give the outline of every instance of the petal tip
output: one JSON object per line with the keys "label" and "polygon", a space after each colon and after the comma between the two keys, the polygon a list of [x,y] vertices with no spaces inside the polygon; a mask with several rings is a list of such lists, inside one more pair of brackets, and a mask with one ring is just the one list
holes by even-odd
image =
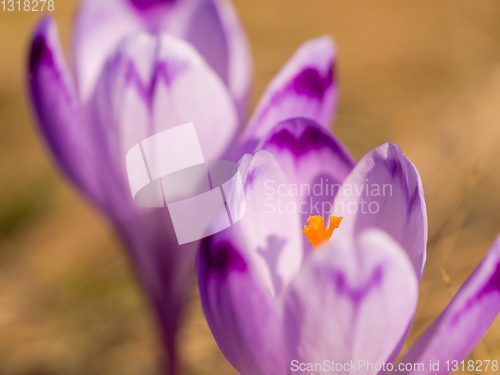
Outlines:
{"label": "petal tip", "polygon": [[279,122],[257,148],[260,149],[266,149],[275,147],[279,149],[287,149],[294,155],[298,157],[314,150],[318,151],[324,149],[330,150],[341,156],[347,165],[355,166],[355,162],[346,149],[336,137],[315,121],[307,118],[295,118]]}
{"label": "petal tip", "polygon": [[31,74],[34,74],[38,66],[42,64],[52,64],[53,62],[52,49],[50,45],[54,42],[52,40],[57,36],[57,26],[54,20],[49,16],[45,16],[38,23],[33,33],[29,55],[28,69]]}

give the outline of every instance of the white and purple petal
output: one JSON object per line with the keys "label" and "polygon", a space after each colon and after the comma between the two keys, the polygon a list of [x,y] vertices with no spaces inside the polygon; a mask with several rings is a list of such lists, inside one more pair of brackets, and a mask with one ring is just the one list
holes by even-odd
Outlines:
{"label": "white and purple petal", "polygon": [[281,182],[287,181],[271,153],[259,150],[254,156],[246,155],[239,162],[244,184],[247,210],[244,217],[231,227],[204,240],[198,255],[197,265],[198,283],[203,307],[207,321],[220,348],[227,359],[241,374],[249,375],[264,374],[287,374],[287,368],[283,328],[278,301],[280,295],[290,281],[298,271],[302,261],[298,219],[296,215],[279,214],[277,209],[273,210],[266,206],[265,183],[270,180]]}
{"label": "white and purple petal", "polygon": [[[250,92],[252,87],[253,73],[252,59],[248,41],[240,20],[231,2],[227,0],[201,0],[194,2],[196,6],[191,12],[187,26],[181,35],[197,49],[208,63],[225,83],[234,99],[240,119],[244,121],[248,109]],[[164,30],[169,31],[168,25]]]}
{"label": "white and purple petal", "polygon": [[427,236],[427,218],[425,202],[421,179],[414,165],[405,157],[400,149],[394,143],[385,143],[366,154],[356,166],[341,186],[336,187],[337,195],[333,203],[333,215],[344,217],[341,225],[335,232],[337,236],[355,236],[366,228],[373,227],[382,229],[394,238],[407,252],[419,280],[421,279],[425,265]]}
{"label": "white and purple petal", "polygon": [[242,250],[250,257],[263,283],[271,295],[278,295],[301,266],[302,259],[302,251],[299,241],[301,235],[298,217],[295,213],[287,214],[284,208],[288,202],[294,203],[293,199],[282,199],[278,208],[278,203],[274,202],[275,196],[269,194],[270,181],[279,184],[286,183],[286,177],[271,153],[264,150],[258,152],[253,156],[247,154],[242,157],[238,163],[242,177],[245,194],[246,212],[242,219],[228,229],[214,236],[219,240],[223,238],[229,241],[233,238],[241,244]]}
{"label": "white and purple petal", "polygon": [[221,351],[232,366],[242,375],[254,375],[265,374],[274,375],[287,373],[283,341],[282,319],[276,306],[276,302],[274,298],[262,283],[259,273],[255,271],[253,261],[241,249],[246,244],[227,240],[218,236],[212,236],[204,239],[198,253],[197,270],[199,290],[204,313],[213,335]]}
{"label": "white and purple petal", "polygon": [[[273,154],[284,171],[290,183],[284,190],[288,195],[297,197],[297,211],[301,217],[301,225],[307,225],[308,216],[320,215],[324,217],[330,213],[332,206],[331,202],[336,191],[332,192],[330,186],[340,186],[355,166],[355,161],[343,144],[327,130],[312,120],[304,118],[296,118],[283,121],[274,127],[256,148],[267,150]],[[310,252],[314,249],[305,236],[302,237],[304,248]]]}
{"label": "white and purple petal", "polygon": [[161,131],[193,121],[205,159],[217,159],[227,147],[237,130],[238,121],[233,102],[221,80],[208,66],[197,52],[187,43],[171,35],[152,36],[148,34],[138,34],[125,40],[115,55],[109,59],[100,78],[91,106],[92,120],[97,138],[102,138],[107,145],[110,156],[115,158],[115,167],[125,175],[125,154],[135,145],[144,139]]}
{"label": "white and purple petal", "polygon": [[[418,282],[409,259],[401,246],[383,231],[372,229],[360,233],[356,238],[337,237],[335,231],[330,242],[319,249],[317,253],[309,257],[284,297],[285,307],[284,320],[289,361],[296,360],[300,363],[323,363],[327,360],[342,364],[347,363],[354,363],[358,366],[342,373],[350,373],[377,374],[377,368],[359,367],[359,361],[382,364],[390,355],[413,318],[418,298]],[[303,373],[312,374],[318,372],[305,370]],[[334,368],[330,371],[338,371]]]}
{"label": "white and purple petal", "polygon": [[334,76],[335,68],[336,50],[332,38],[324,36],[320,38],[306,42],[298,50],[270,83],[262,97],[247,127],[242,135],[241,146],[244,152],[252,152],[261,139],[278,123],[289,118],[304,117],[315,121],[325,128],[330,127],[337,104],[338,94],[338,84]]}
{"label": "white and purple petal", "polygon": [[273,155],[267,151],[261,150],[252,157],[245,155],[238,164],[242,166],[242,172],[246,206],[246,212],[243,218],[234,226],[234,230],[226,230],[226,235],[237,236],[242,241],[261,275],[261,279],[268,285],[269,291],[272,295],[278,295],[298,271],[302,263],[303,257],[299,217],[295,210],[289,208],[296,203],[295,197],[288,197],[271,194],[272,186],[287,184],[288,180]]}
{"label": "white and purple petal", "polygon": [[132,6],[133,1],[123,0],[85,0],[80,2],[76,17],[73,31],[72,46],[73,61],[79,94],[84,104],[91,97],[98,79],[108,57],[113,54],[122,40],[126,37],[142,30],[144,24]]}
{"label": "white and purple petal", "polygon": [[324,183],[341,184],[351,172],[355,165],[355,161],[347,149],[336,137],[313,120],[305,118],[293,118],[284,121],[275,126],[262,140],[256,150],[264,149],[269,151],[275,156],[288,179],[296,183],[303,183],[312,184],[319,178],[330,179]]}
{"label": "white and purple petal", "polygon": [[[402,358],[399,363],[424,363],[425,369],[429,369],[429,362],[435,363],[440,360],[439,371],[427,371],[423,374],[445,375],[449,372],[445,362],[449,361],[449,368],[453,369],[454,365],[453,361],[462,362],[482,338],[500,311],[500,237],[498,237],[488,253],[465,282],[445,309]],[[420,373],[410,371],[403,374],[415,374]]]}

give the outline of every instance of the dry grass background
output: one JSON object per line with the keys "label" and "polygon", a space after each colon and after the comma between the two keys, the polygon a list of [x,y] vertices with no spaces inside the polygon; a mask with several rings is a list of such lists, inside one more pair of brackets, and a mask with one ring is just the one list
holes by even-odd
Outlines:
{"label": "dry grass background", "polygon": [[[500,176],[498,162],[500,151],[500,2],[493,0],[235,0],[235,4],[245,25],[253,51],[256,70],[254,103],[267,83],[298,46],[308,38],[326,34],[334,35],[339,49],[339,78],[342,86],[341,101],[334,131],[358,159],[372,148],[386,141],[396,142],[420,170],[427,199],[430,237],[427,268],[424,276],[416,319],[409,339],[410,343],[436,317],[486,252],[500,228]],[[0,375],[157,374],[159,350],[154,322],[115,237],[107,222],[82,200],[53,169],[51,162],[33,127],[24,88],[24,71],[28,37],[40,14],[20,12],[8,13],[0,12],[0,156],[1,166],[0,203]],[[184,374],[235,374],[226,362],[209,334],[194,288],[180,338]],[[476,359],[500,359],[500,324],[498,320],[471,356]],[[54,14],[67,47],[76,0],[57,0]]]}

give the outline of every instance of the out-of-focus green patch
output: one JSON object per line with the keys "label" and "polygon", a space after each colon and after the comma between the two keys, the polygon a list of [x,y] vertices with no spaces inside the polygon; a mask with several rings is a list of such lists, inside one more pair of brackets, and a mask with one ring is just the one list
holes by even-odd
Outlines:
{"label": "out-of-focus green patch", "polygon": [[38,220],[49,211],[54,195],[52,192],[55,187],[54,180],[46,176],[40,176],[26,186],[20,191],[15,191],[8,195],[8,199],[3,200],[0,205],[1,208],[0,213],[0,243],[13,236],[26,227]]}

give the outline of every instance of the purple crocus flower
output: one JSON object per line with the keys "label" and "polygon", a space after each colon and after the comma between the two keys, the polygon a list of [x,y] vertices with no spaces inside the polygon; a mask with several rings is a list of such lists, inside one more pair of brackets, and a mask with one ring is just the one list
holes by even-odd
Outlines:
{"label": "purple crocus flower", "polygon": [[193,121],[205,159],[220,159],[222,155],[238,160],[243,148],[251,148],[278,122],[295,116],[307,116],[326,127],[331,124],[337,97],[337,87],[333,78],[335,50],[332,40],[325,37],[305,43],[271,82],[244,133],[240,136],[251,74],[244,34],[232,7],[224,0],[161,1],[87,0],[82,3],[77,18],[74,42],[74,73],[70,71],[63,55],[56,26],[51,19],[43,19],[34,32],[29,63],[29,90],[40,130],[60,168],[75,186],[109,218],[125,243],[130,258],[157,314],[169,360],[168,371],[174,373],[177,365],[175,340],[182,309],[193,272],[197,242],[178,246],[170,217],[166,209],[137,207],[132,200],[126,170],[126,154],[130,148],[144,139],[161,131]]}
{"label": "purple crocus flower", "polygon": [[[342,373],[382,374],[388,371],[402,348],[414,316],[426,256],[427,220],[423,189],[417,170],[396,145],[388,142],[372,150],[356,164],[346,149],[336,138],[313,121],[306,119],[290,119],[279,124],[260,142],[254,155],[246,154],[239,161],[246,197],[246,216],[233,227],[203,240],[197,261],[198,282],[205,315],[218,345],[229,362],[242,375],[312,374],[337,372]],[[421,367],[409,369],[405,364],[423,363],[425,374],[444,374],[450,372],[452,365],[463,360],[483,336],[500,309],[500,238],[442,313],[401,360],[399,371],[422,374]],[[328,243],[315,250],[300,232],[308,216],[324,213],[344,217]],[[430,362],[440,361],[439,371],[430,372]]]}

